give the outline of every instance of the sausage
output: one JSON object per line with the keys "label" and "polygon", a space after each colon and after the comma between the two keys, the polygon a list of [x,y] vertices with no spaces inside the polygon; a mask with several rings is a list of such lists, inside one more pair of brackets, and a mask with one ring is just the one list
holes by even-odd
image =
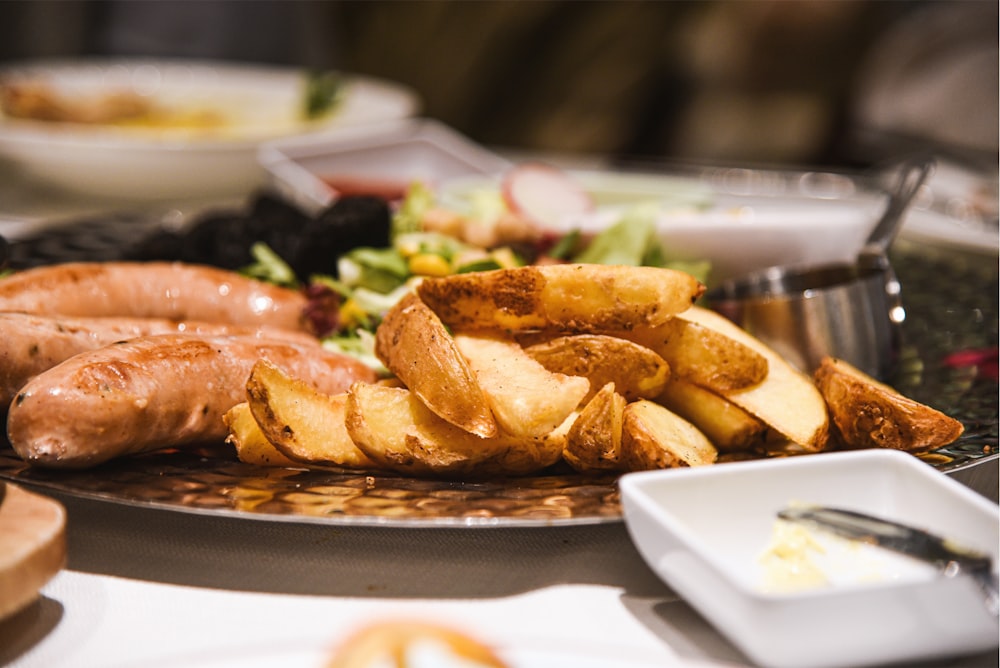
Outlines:
{"label": "sausage", "polygon": [[279,328],[301,330],[307,328],[303,313],[308,300],[301,292],[251,279],[234,272],[212,267],[174,262],[74,262],[38,267],[17,272],[0,281],[0,310],[75,316],[112,316],[153,317],[248,325],[265,325]]}
{"label": "sausage", "polygon": [[257,327],[193,321],[176,321],[159,318],[96,317],[91,318],[13,313],[0,313],[0,414],[4,413],[17,391],[31,378],[76,354],[128,339],[155,334],[184,333],[213,336],[226,335],[243,335],[285,339],[306,343],[315,342],[315,338],[304,332],[263,327]]}
{"label": "sausage", "polygon": [[11,404],[7,424],[8,437],[16,452],[30,464],[55,468],[86,468],[120,456],[165,448],[222,441],[228,432],[222,417],[227,410],[246,399],[245,386],[256,360],[266,358],[290,374],[309,382],[322,391],[333,394],[346,391],[354,381],[374,382],[376,373],[354,358],[327,350],[318,344],[303,344],[238,336],[216,337],[170,334],[136,338],[77,355],[35,377],[21,389]]}

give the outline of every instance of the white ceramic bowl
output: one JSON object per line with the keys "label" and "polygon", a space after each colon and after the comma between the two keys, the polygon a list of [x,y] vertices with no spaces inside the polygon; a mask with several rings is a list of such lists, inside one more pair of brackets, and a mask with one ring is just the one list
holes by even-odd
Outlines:
{"label": "white ceramic bowl", "polygon": [[929,530],[993,556],[995,572],[1000,536],[1000,516],[996,505],[911,455],[897,451],[869,450],[715,465],[711,467],[627,474],[620,481],[625,521],[632,538],[651,569],[753,660],[763,666],[804,668],[875,665],[892,662],[911,662],[989,650],[998,646],[998,620],[987,611],[981,589],[968,577],[947,578],[925,565],[870,547],[888,557],[901,569],[872,575],[862,554],[839,565],[828,586],[785,592],[768,591],[761,557],[771,540],[778,510],[797,503],[837,506],[866,512]]}
{"label": "white ceramic bowl", "polygon": [[345,132],[321,140],[311,137],[281,139],[266,143],[260,149],[259,160],[268,173],[271,184],[288,199],[311,214],[332,204],[338,194],[329,182],[340,178],[404,188],[411,182],[419,180],[432,187],[457,178],[498,174],[510,168],[511,164],[500,156],[480,146],[442,123],[428,119],[405,119],[379,125],[378,131]]}
{"label": "white ceramic bowl", "polygon": [[226,123],[212,129],[196,129],[166,125],[160,127],[50,122],[0,117],[0,156],[39,181],[78,193],[102,197],[134,199],[244,195],[265,182],[264,173],[256,158],[262,141],[308,133],[324,134],[410,116],[420,107],[418,97],[406,87],[377,79],[344,75],[342,99],[334,112],[315,121],[303,120],[307,74],[299,69],[202,61],[125,59],[37,62],[9,66],[0,71],[0,81],[39,84],[71,100],[95,100],[120,91],[132,92],[180,115],[208,111],[222,115]]}
{"label": "white ceramic bowl", "polygon": [[[569,171],[591,196],[596,206],[592,213],[565,216],[550,226],[560,234],[574,229],[594,234],[619,219],[629,206],[652,201],[660,205],[656,230],[669,259],[694,261],[707,260],[712,262],[711,284],[774,265],[828,263],[854,260],[884,207],[886,195],[855,175],[814,171],[790,171],[720,167],[699,169],[691,168],[663,174],[626,171]],[[457,179],[442,186],[442,197],[449,205],[461,207],[477,189],[499,189],[500,178],[476,178]]]}

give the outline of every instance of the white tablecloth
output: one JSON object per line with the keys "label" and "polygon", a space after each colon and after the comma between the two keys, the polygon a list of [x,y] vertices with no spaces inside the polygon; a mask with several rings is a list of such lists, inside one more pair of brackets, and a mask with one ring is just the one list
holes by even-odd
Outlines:
{"label": "white tablecloth", "polygon": [[[459,628],[505,651],[528,649],[552,653],[566,664],[565,653],[576,652],[601,666],[752,665],[738,651],[662,583],[643,562],[620,523],[553,528],[410,529],[346,527],[252,520],[130,507],[94,500],[57,497],[68,509],[68,567],[44,588],[39,602],[0,624],[0,664],[20,668],[99,668],[199,666],[316,666],[346,634],[375,621],[397,618],[431,620]],[[998,656],[994,653],[926,665],[995,668]]]}

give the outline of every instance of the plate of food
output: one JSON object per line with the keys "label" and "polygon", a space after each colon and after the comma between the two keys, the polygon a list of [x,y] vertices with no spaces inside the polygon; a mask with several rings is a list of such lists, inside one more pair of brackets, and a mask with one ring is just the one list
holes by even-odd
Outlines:
{"label": "plate of food", "polygon": [[[672,267],[584,262],[560,255],[552,239],[540,239],[531,262],[516,261],[518,244],[471,248],[468,238],[412,228],[416,221],[442,221],[441,211],[408,201],[392,210],[372,197],[343,198],[314,220],[290,208],[278,228],[306,245],[262,233],[260,222],[214,217],[191,233],[202,243],[217,232],[223,258],[240,269],[207,269],[204,261],[165,262],[148,248],[128,259],[53,264],[18,270],[0,281],[0,300],[11,324],[2,340],[13,349],[0,360],[44,365],[8,377],[7,433],[12,447],[0,450],[0,475],[26,484],[119,503],[266,520],[390,526],[541,526],[622,521],[616,481],[625,471],[724,464],[728,461],[822,453],[851,446],[905,449],[947,472],[991,454],[996,442],[996,384],[967,364],[922,364],[941,357],[946,343],[925,326],[944,308],[979,312],[968,333],[984,335],[982,291],[941,290],[944,282],[974,286],[976,281],[935,268],[914,273],[934,280],[921,288],[900,263],[902,279],[932,298],[913,303],[914,349],[891,388],[835,362],[818,370],[801,370],[696,301],[705,286],[692,274]],[[353,249],[325,246],[320,232],[340,217],[344,226],[385,233]],[[892,427],[873,433],[855,419],[874,410],[895,417]],[[75,353],[55,363],[54,343],[78,346]],[[316,374],[335,379],[336,387],[316,385]],[[232,239],[242,239],[247,256],[236,256]]]}
{"label": "plate of food", "polygon": [[245,194],[263,182],[263,171],[256,161],[257,147],[266,140],[312,133],[330,133],[409,117],[419,106],[418,96],[407,87],[379,79],[335,72],[313,73],[285,67],[203,61],[124,59],[41,61],[5,66],[0,75],[0,156],[41,182],[93,196],[139,199]]}

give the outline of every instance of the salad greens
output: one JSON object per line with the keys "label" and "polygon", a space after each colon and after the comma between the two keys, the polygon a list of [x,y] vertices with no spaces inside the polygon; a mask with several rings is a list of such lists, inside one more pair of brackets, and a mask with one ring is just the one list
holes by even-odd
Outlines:
{"label": "salad greens", "polygon": [[[357,247],[337,259],[337,276],[310,276],[310,289],[324,289],[338,297],[335,324],[323,339],[325,346],[357,357],[376,369],[383,369],[374,354],[374,332],[384,315],[423,278],[521,266],[542,256],[558,261],[585,263],[667,267],[688,272],[704,282],[710,269],[710,263],[667,261],[655,231],[657,206],[651,203],[637,204],[625,210],[617,221],[589,239],[577,229],[555,239],[548,239],[546,248],[534,248],[535,257],[525,257],[512,245],[489,248],[478,247],[449,234],[424,230],[424,222],[436,209],[435,195],[427,186],[414,182],[394,211],[391,223],[390,246],[385,248]],[[251,248],[255,262],[242,271],[249,276],[290,287],[298,286],[294,272],[275,252],[261,242]],[[474,199],[464,221],[474,225],[491,225],[506,213],[504,201],[498,194],[485,192]]]}

